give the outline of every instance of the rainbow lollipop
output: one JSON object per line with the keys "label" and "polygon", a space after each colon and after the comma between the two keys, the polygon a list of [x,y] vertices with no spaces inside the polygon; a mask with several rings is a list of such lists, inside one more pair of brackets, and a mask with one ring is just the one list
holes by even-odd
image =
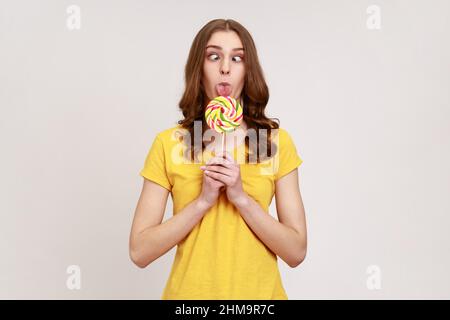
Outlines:
{"label": "rainbow lollipop", "polygon": [[238,101],[230,96],[218,96],[209,102],[206,108],[205,114],[205,118],[207,123],[209,127],[219,133],[223,133],[222,138],[222,151],[224,150],[224,146],[225,136],[226,132],[231,132],[237,128],[241,124],[243,117],[243,111],[242,107]]}

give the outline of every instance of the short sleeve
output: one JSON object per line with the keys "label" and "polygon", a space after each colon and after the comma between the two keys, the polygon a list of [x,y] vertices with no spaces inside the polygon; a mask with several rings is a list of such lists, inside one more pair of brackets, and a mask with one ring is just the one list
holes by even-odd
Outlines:
{"label": "short sleeve", "polygon": [[288,132],[282,129],[279,129],[278,139],[278,147],[279,149],[277,153],[278,155],[277,163],[278,165],[275,171],[274,175],[274,179],[277,180],[290,172],[299,166],[300,166],[303,161],[298,154],[296,147],[291,137]]}
{"label": "short sleeve", "polygon": [[158,134],[155,138],[145,160],[144,166],[142,170],[140,171],[140,175],[160,185],[170,191],[172,190],[172,186],[170,183],[167,172],[167,166],[166,159],[164,151],[162,138]]}

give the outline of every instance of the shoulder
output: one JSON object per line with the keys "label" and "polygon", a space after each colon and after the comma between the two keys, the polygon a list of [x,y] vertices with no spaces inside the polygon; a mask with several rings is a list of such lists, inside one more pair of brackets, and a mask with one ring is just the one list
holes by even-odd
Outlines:
{"label": "shoulder", "polygon": [[280,146],[282,146],[287,143],[290,143],[292,140],[291,136],[287,129],[279,127],[275,130],[275,134],[274,136],[276,143],[280,144]]}
{"label": "shoulder", "polygon": [[178,141],[178,137],[179,133],[184,132],[184,130],[186,130],[181,127],[182,126],[177,124],[177,125],[171,127],[158,132],[156,135],[157,140],[158,139],[165,145]]}
{"label": "shoulder", "polygon": [[288,132],[287,129],[280,127],[277,130],[279,135],[284,137],[290,134]]}
{"label": "shoulder", "polygon": [[297,153],[297,149],[296,144],[292,135],[287,129],[283,128],[278,128],[278,131],[274,139],[274,143],[277,147],[277,150],[279,150],[279,155],[280,153],[282,157],[283,156]]}

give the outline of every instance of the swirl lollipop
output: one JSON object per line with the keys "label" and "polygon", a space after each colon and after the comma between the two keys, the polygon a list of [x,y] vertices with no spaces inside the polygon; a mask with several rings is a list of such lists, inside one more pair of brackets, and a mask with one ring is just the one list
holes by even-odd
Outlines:
{"label": "swirl lollipop", "polygon": [[238,101],[230,96],[218,96],[209,102],[206,108],[205,114],[205,118],[207,123],[209,127],[219,133],[223,133],[222,138],[222,151],[224,151],[224,146],[225,136],[226,132],[231,132],[235,130],[241,124],[243,117],[243,111],[242,107]]}

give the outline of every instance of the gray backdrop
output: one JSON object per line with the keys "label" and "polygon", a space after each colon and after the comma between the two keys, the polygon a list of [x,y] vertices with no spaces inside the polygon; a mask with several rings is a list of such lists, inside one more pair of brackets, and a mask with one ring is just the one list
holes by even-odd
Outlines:
{"label": "gray backdrop", "polygon": [[[155,133],[175,125],[182,116],[177,105],[183,90],[183,70],[192,40],[201,27],[213,18],[232,18],[243,24],[253,35],[271,94],[266,114],[281,119],[281,126],[290,132],[304,162],[299,168],[300,185],[308,222],[308,253],[305,261],[294,270],[279,260],[284,285],[290,299],[343,299],[450,298],[450,238],[449,234],[450,188],[450,62],[450,2],[443,1],[232,1],[226,3],[206,1],[10,1],[0,1],[0,216],[0,298],[49,299],[110,299],[115,298],[159,299],[170,271],[175,248],[145,269],[134,267],[128,256],[128,240],[131,223],[142,185],[139,174]],[[172,204],[169,199],[165,219],[172,215]],[[274,200],[270,212],[276,217]]]}

